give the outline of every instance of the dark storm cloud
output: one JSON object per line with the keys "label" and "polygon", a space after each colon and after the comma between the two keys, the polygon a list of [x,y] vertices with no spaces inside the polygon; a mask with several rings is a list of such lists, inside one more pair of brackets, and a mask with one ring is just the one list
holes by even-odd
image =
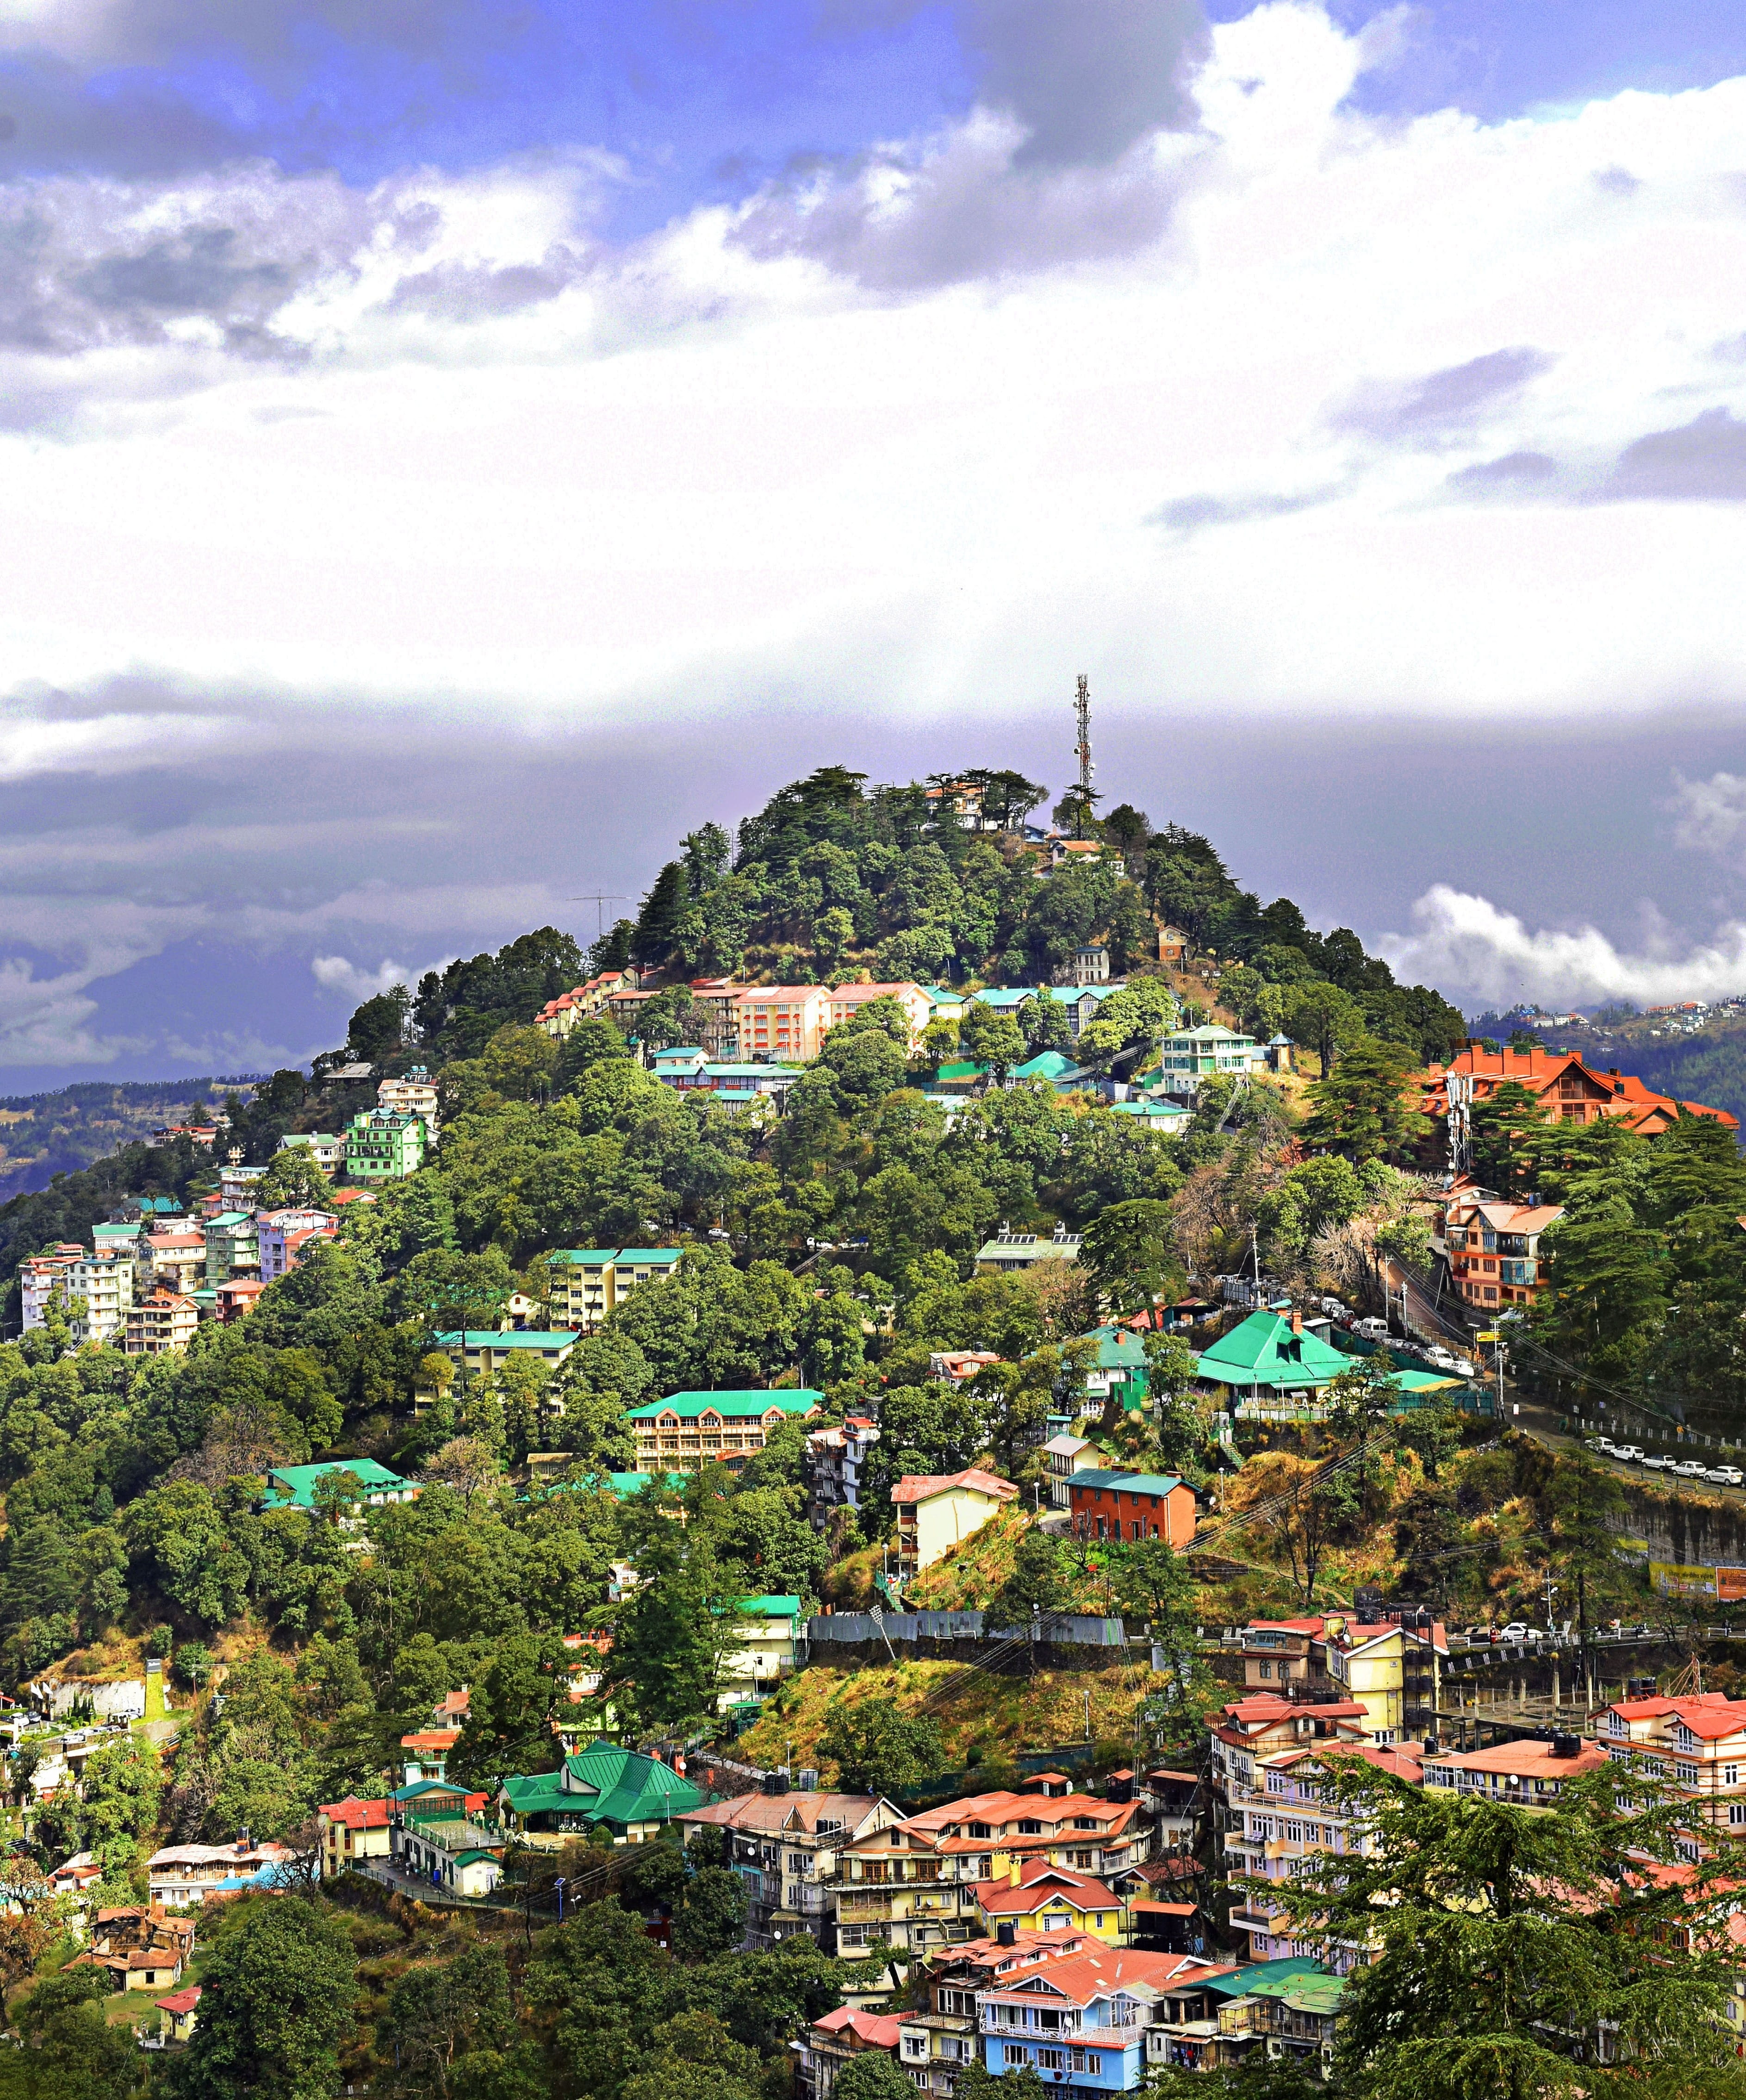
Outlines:
{"label": "dark storm cloud", "polygon": [[1395,382],[1370,382],[1356,390],[1331,418],[1337,426],[1384,439],[1435,439],[1466,428],[1487,412],[1514,399],[1531,382],[1550,369],[1555,360],[1550,355],[1530,346],[1506,347],[1414,379]]}
{"label": "dark storm cloud", "polygon": [[1600,493],[1608,500],[1710,501],[1746,501],[1746,424],[1736,420],[1726,408],[1708,409],[1682,426],[1645,435],[1625,449]]}

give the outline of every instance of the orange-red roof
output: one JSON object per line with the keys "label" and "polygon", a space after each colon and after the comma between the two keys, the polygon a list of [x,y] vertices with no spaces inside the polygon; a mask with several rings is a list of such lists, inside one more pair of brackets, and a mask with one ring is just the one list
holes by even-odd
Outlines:
{"label": "orange-red roof", "polygon": [[461,1731],[457,1727],[422,1730],[403,1736],[400,1740],[402,1748],[438,1753],[446,1753],[452,1749],[459,1739]]}
{"label": "orange-red roof", "polygon": [[202,1986],[195,1983],[164,1999],[153,2001],[158,2009],[179,2017],[194,2011],[201,1996]]}
{"label": "orange-red roof", "polygon": [[904,1476],[888,1494],[892,1503],[919,1502],[956,1487],[975,1490],[1004,1502],[1018,1496],[1019,1489],[1014,1484],[974,1467],[952,1476]]}
{"label": "orange-red roof", "polygon": [[320,1807],[319,1812],[330,1821],[355,1830],[388,1828],[390,1804],[385,1800],[364,1800],[350,1795],[340,1802]]}
{"label": "orange-red roof", "polygon": [[1045,1860],[1029,1860],[1021,1865],[1016,1883],[1007,1878],[990,1879],[973,1884],[977,1901],[984,1913],[999,1917],[1010,1913],[1029,1914],[1041,1907],[1054,1893],[1065,1896],[1079,1910],[1119,1909],[1120,1899],[1104,1883],[1090,1875],[1054,1865]]}
{"label": "orange-red roof", "polygon": [[900,2017],[880,2014],[845,2005],[825,2015],[813,2023],[815,2030],[833,2034],[850,2032],[866,2047],[894,2050],[898,2047],[903,2021]]}

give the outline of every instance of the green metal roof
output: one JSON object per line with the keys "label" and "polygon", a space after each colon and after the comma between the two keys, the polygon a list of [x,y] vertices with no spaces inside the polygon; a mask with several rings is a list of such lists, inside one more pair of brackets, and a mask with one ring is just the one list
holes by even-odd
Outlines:
{"label": "green metal roof", "polygon": [[1358,1360],[1345,1356],[1312,1334],[1294,1334],[1288,1317],[1274,1312],[1256,1312],[1199,1356],[1198,1366],[1201,1376],[1233,1386],[1259,1385],[1277,1390],[1298,1391],[1324,1387],[1338,1375],[1357,1367]]}
{"label": "green metal roof", "polygon": [[1082,1075],[1082,1068],[1074,1059],[1056,1050],[1047,1050],[1012,1068],[1012,1078],[1034,1078],[1053,1081]]}
{"label": "green metal roof", "polygon": [[619,1262],[644,1264],[672,1264],[680,1259],[683,1251],[677,1248],[643,1248],[627,1247],[620,1250],[616,1258]]}
{"label": "green metal roof", "polygon": [[1321,1974],[1276,1978],[1252,1985],[1250,1994],[1277,1999],[1291,2010],[1322,2017],[1336,2016],[1348,1981],[1347,1978]]}
{"label": "green metal roof", "polygon": [[1147,1365],[1143,1341],[1129,1330],[1107,1325],[1095,1330],[1082,1339],[1097,1341],[1098,1348],[1096,1363],[1098,1369],[1124,1369],[1144,1372]]}
{"label": "green metal roof", "polygon": [[601,1740],[565,1759],[564,1798],[566,1807],[594,1819],[625,1824],[668,1820],[704,1803],[704,1791],[653,1758]]}
{"label": "green metal roof", "polygon": [[[464,1345],[465,1348],[555,1350],[573,1343],[581,1338],[578,1330],[534,1330],[510,1329],[500,1330],[466,1330]],[[461,1343],[462,1339],[459,1331],[439,1332],[434,1338],[439,1345],[448,1348]]]}
{"label": "green metal roof", "polygon": [[[642,1471],[627,1471],[607,1476],[613,1494],[620,1498],[635,1494],[649,1484],[655,1476]],[[669,1471],[664,1477],[666,1487],[671,1491],[678,1491],[684,1485],[687,1476]]]}
{"label": "green metal roof", "polygon": [[560,1773],[553,1772],[523,1776],[509,1776],[502,1781],[500,1793],[517,1815],[525,1817],[532,1814],[563,1811],[586,1813],[587,1803],[562,1791]]}
{"label": "green metal roof", "polygon": [[404,1492],[414,1485],[372,1459],[359,1458],[304,1466],[274,1467],[269,1476],[269,1493],[274,1500],[305,1509],[314,1509],[316,1485],[326,1476],[347,1472],[355,1477],[365,1498],[374,1493]]}
{"label": "green metal roof", "polygon": [[548,1265],[571,1264],[575,1265],[602,1266],[612,1263],[617,1257],[617,1251],[613,1249],[593,1250],[562,1250],[555,1251],[548,1256]]}
{"label": "green metal roof", "polygon": [[783,1595],[765,1595],[740,1599],[742,1611],[754,1616],[798,1619],[801,1612],[801,1600],[798,1596]]}
{"label": "green metal roof", "polygon": [[1247,1965],[1232,1974],[1206,1978],[1204,1988],[1220,1996],[1234,1997],[1247,1995],[1260,1985],[1302,1976],[1325,1974],[1314,1957],[1299,1957]]}
{"label": "green metal roof", "polygon": [[1090,1485],[1125,1492],[1163,1495],[1184,1485],[1179,1476],[1155,1476],[1116,1469],[1082,1469],[1069,1476],[1069,1486]]}
{"label": "green metal roof", "polygon": [[707,1411],[714,1411],[726,1418],[760,1418],[774,1408],[788,1414],[806,1414],[823,1404],[823,1392],[807,1388],[716,1392],[684,1392],[627,1410],[624,1418],[631,1421],[653,1420],[669,1410],[683,1421],[695,1420]]}

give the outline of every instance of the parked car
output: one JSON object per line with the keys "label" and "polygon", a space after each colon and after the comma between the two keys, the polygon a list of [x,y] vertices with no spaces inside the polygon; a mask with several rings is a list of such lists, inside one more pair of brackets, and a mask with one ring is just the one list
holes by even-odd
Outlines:
{"label": "parked car", "polygon": [[1706,1470],[1702,1462],[1694,1459],[1673,1462],[1669,1469],[1678,1476],[1687,1478],[1700,1478],[1704,1476]]}
{"label": "parked car", "polygon": [[1343,1321],[1349,1317],[1349,1310],[1338,1297],[1326,1296],[1319,1300],[1321,1311],[1332,1319]]}
{"label": "parked car", "polygon": [[1616,1448],[1609,1438],[1596,1436],[1587,1440],[1586,1449],[1612,1456],[1618,1456]]}
{"label": "parked car", "polygon": [[1469,1627],[1464,1637],[1470,1645],[1489,1644],[1497,1638],[1494,1629],[1490,1625],[1478,1625]]}
{"label": "parked car", "polygon": [[1457,1361],[1450,1351],[1440,1346],[1431,1346],[1422,1352],[1426,1360],[1437,1368],[1452,1371],[1456,1370]]}
{"label": "parked car", "polygon": [[1629,1462],[1644,1462],[1645,1456],[1642,1448],[1631,1444],[1615,1445],[1614,1454],[1620,1460]]}
{"label": "parked car", "polygon": [[1387,1321],[1376,1317],[1368,1317],[1352,1323],[1351,1331],[1356,1335],[1377,1343],[1386,1343],[1389,1339],[1389,1329]]}
{"label": "parked car", "polygon": [[1503,1626],[1498,1633],[1497,1639],[1503,1643],[1523,1643],[1539,1638],[1537,1630],[1523,1622],[1512,1621]]}
{"label": "parked car", "polygon": [[1675,1462],[1666,1457],[1660,1455],[1649,1455],[1642,1461],[1647,1469],[1661,1471],[1670,1470]]}
{"label": "parked car", "polygon": [[1717,1485],[1738,1487],[1746,1482],[1746,1476],[1737,1467],[1723,1466],[1707,1468],[1704,1476],[1706,1481]]}

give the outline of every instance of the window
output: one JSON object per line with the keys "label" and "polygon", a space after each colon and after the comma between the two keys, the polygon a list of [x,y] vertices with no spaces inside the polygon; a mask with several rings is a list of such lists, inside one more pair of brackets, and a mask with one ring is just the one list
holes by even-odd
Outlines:
{"label": "window", "polygon": [[1271,1680],[1272,1674],[1272,1663],[1268,1660],[1262,1660],[1259,1666],[1259,1675],[1261,1680]]}
{"label": "window", "polygon": [[1730,1764],[1724,1767],[1722,1776],[1724,1785],[1731,1787],[1738,1785],[1739,1768],[1737,1764]]}
{"label": "window", "polygon": [[1038,2050],[1037,2061],[1039,2069],[1045,2070],[1063,2071],[1068,2068],[1068,2052],[1059,2048],[1043,2047]]}
{"label": "window", "polygon": [[1682,1761],[1675,1763],[1675,1779],[1682,1783],[1695,1785],[1698,1784],[1699,1771],[1696,1764]]}

